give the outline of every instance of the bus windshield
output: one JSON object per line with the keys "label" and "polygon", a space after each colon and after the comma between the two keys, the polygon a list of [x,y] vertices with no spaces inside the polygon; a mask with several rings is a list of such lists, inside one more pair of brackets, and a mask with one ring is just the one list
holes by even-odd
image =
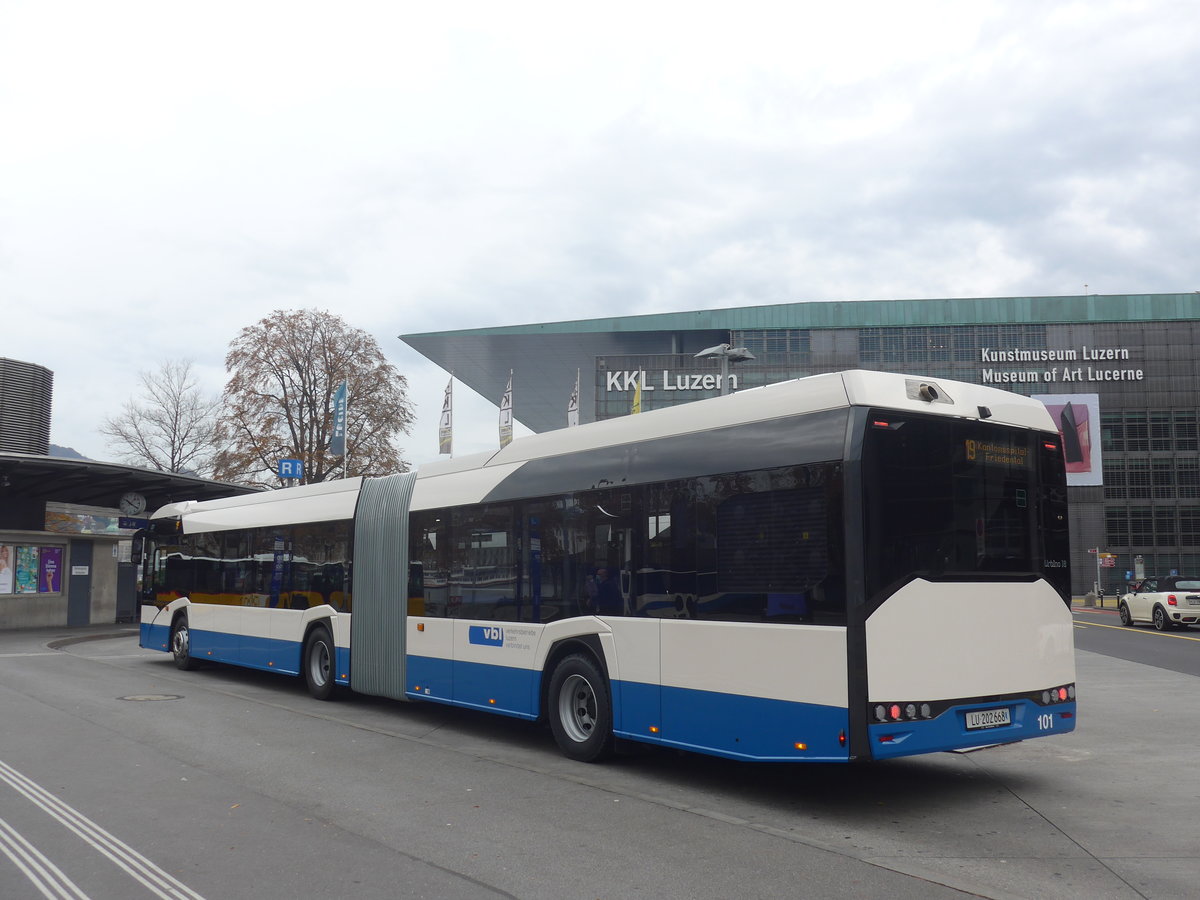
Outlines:
{"label": "bus windshield", "polygon": [[911,578],[970,580],[984,577],[1041,574],[1043,556],[1039,480],[1041,437],[1039,433],[968,420],[873,411],[868,416],[863,455],[864,496],[868,498],[864,518],[868,604],[880,601]]}

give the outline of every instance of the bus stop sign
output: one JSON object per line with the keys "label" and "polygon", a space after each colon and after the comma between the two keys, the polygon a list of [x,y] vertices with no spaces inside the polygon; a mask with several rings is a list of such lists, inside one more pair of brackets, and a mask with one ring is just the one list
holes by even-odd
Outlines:
{"label": "bus stop sign", "polygon": [[304,473],[303,461],[299,459],[282,459],[278,461],[278,478],[298,479],[302,478]]}

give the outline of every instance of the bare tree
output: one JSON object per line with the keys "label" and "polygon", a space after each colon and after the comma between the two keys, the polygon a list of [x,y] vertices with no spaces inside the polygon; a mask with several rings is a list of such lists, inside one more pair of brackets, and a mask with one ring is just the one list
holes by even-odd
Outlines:
{"label": "bare tree", "polygon": [[[279,484],[275,474],[279,459],[297,458],[304,463],[304,482],[313,483],[344,475],[379,475],[406,471],[408,466],[392,442],[399,433],[408,434],[415,419],[407,393],[407,380],[387,361],[374,338],[362,330],[349,327],[342,318],[323,310],[278,311],[241,331],[231,344],[225,361],[229,378],[224,393],[224,409],[217,428],[216,478],[252,484]],[[334,457],[329,452],[333,426],[333,399],[340,382],[347,382],[346,457]]]}
{"label": "bare tree", "polygon": [[207,477],[212,473],[214,432],[220,401],[216,396],[205,395],[200,388],[192,368],[192,360],[165,361],[156,372],[139,372],[142,394],[127,401],[118,415],[106,419],[98,430],[108,438],[108,446],[116,451],[121,461],[159,470]]}

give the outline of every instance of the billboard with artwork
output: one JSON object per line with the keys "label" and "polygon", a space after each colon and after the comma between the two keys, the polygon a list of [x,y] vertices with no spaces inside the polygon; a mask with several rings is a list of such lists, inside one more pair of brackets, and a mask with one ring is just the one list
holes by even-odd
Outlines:
{"label": "billboard with artwork", "polygon": [[1062,439],[1067,475],[1068,486],[1103,485],[1103,472],[1100,430],[1099,394],[1088,394],[1060,394],[1036,396],[1046,407],[1054,420]]}

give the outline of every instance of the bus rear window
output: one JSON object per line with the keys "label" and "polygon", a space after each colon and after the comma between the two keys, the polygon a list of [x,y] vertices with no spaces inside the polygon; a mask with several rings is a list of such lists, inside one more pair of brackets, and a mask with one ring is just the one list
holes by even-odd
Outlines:
{"label": "bus rear window", "polygon": [[1038,549],[1037,435],[1027,431],[973,421],[921,416],[900,416],[894,413],[869,415],[864,448],[865,533],[868,601],[879,599],[913,577],[940,578],[969,578],[1006,573],[1029,574],[1040,571],[1041,554]]}

